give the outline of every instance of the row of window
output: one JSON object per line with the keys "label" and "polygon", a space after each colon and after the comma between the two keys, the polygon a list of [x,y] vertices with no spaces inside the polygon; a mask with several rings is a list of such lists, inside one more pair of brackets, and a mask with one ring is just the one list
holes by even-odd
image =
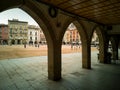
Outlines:
{"label": "row of window", "polygon": [[[32,32],[30,32],[30,35],[32,35]],[[37,35],[37,32],[35,32],[35,35]]]}
{"label": "row of window", "polygon": [[17,27],[13,26],[10,26],[10,28],[19,29],[27,29],[27,26],[21,26]]}
{"label": "row of window", "polygon": [[[11,29],[10,28],[10,33],[20,33],[18,32],[23,33],[28,33],[25,31],[14,31]],[[30,35],[32,35],[32,32],[30,32]],[[37,35],[37,32],[35,32],[35,35]]]}
{"label": "row of window", "polygon": [[[30,41],[34,40],[32,39],[34,38],[30,37]],[[37,40],[37,37],[35,37],[35,40]]]}
{"label": "row of window", "polygon": [[6,33],[8,33],[7,27],[6,29],[5,27],[3,31],[2,30],[0,27],[0,32],[3,32],[4,31]]}
{"label": "row of window", "polygon": [[10,28],[10,30],[22,31],[27,31],[29,29],[18,29]]}

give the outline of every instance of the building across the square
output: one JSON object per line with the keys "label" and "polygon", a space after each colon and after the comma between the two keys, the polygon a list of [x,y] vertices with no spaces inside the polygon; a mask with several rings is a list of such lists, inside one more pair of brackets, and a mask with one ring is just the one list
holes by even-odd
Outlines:
{"label": "building across the square", "polygon": [[[31,45],[32,43],[32,45],[35,44],[45,44],[47,43],[46,40],[45,36],[42,30],[39,26],[33,25],[28,25],[28,22],[24,21],[19,21],[18,19],[14,19],[12,20],[8,20],[8,25],[2,24],[0,24],[0,44],[6,45],[4,44],[13,45],[29,44]],[[73,23],[71,23],[68,27],[65,34],[64,35],[63,40],[63,44],[67,44],[78,43],[80,44],[81,43],[81,39],[77,29]],[[94,32],[93,35],[92,42],[91,40],[92,44],[94,42],[96,42],[97,38],[96,32]]]}
{"label": "building across the square", "polygon": [[63,38],[63,42],[66,44],[75,43],[80,43],[81,42],[80,37],[80,36],[77,29],[73,23],[71,23],[68,27],[65,34]]}
{"label": "building across the square", "polygon": [[47,44],[45,36],[41,28],[40,29],[40,42],[38,43],[43,44]]}
{"label": "building across the square", "polygon": [[9,25],[4,24],[0,24],[0,44],[4,45],[8,44],[8,41],[9,37],[8,36],[9,34],[8,29],[9,31],[8,26]]}
{"label": "building across the square", "polygon": [[34,43],[38,44],[40,41],[40,30],[41,30],[38,26],[32,25],[28,25],[28,40],[27,40],[29,44],[36,44]]}
{"label": "building across the square", "polygon": [[42,43],[46,42],[45,36],[44,35],[40,27],[39,27],[35,25],[28,25],[28,22],[24,21],[19,21],[18,19],[14,19],[12,20],[8,20],[9,37],[8,44],[11,44],[9,45],[14,44],[16,45],[21,44],[25,44],[23,43],[30,44],[35,44]]}
{"label": "building across the square", "polygon": [[22,44],[27,43],[28,37],[27,33],[28,35],[28,22],[22,21],[17,20],[19,19],[14,19],[12,20],[8,20],[9,34],[9,39],[8,44]]}

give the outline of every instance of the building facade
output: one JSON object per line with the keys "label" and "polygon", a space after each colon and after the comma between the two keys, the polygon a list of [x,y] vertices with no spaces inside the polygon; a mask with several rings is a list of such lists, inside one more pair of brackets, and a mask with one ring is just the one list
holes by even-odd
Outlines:
{"label": "building facade", "polygon": [[8,29],[8,25],[2,24],[0,24],[0,44],[3,45],[7,45],[8,43],[8,39],[9,39],[8,35],[9,35]]}
{"label": "building facade", "polygon": [[70,30],[66,30],[66,31],[63,38],[63,44],[70,44]]}
{"label": "building facade", "polygon": [[45,36],[41,28],[40,30],[40,44],[46,44],[47,43],[46,40]]}
{"label": "building facade", "polygon": [[[63,38],[63,42],[64,44],[77,43],[81,43],[81,38],[79,33],[77,29],[73,23],[71,23],[68,27],[65,33]],[[91,42],[91,44],[96,44],[94,43],[99,42],[98,36],[96,32],[97,31],[94,31]]]}
{"label": "building facade", "polygon": [[[28,25],[28,22],[22,21],[16,20],[18,19],[14,19],[12,20],[8,20],[8,25],[2,24],[0,26],[0,44],[10,44],[8,45],[14,44],[18,45],[19,44],[25,44],[23,43],[31,44],[38,43],[42,44],[46,44],[46,39],[44,34],[41,28],[37,26],[33,25]],[[64,35],[63,40],[63,44],[79,43],[81,43],[81,39],[77,29],[73,23],[71,23],[68,27]],[[98,41],[98,38],[96,32],[93,33],[92,42]]]}
{"label": "building facade", "polygon": [[35,25],[28,25],[28,22],[24,21],[19,21],[18,19],[14,19],[12,20],[8,20],[8,25],[2,24],[0,24],[0,44],[4,44],[15,45],[20,45],[25,43],[27,44],[31,44],[29,43],[33,44],[38,43],[42,44],[46,44],[46,39],[44,34],[41,28]]}
{"label": "building facade", "polygon": [[40,41],[40,31],[41,29],[37,26],[33,25],[29,25],[28,28],[28,38],[27,43],[32,44],[41,42]]}
{"label": "building facade", "polygon": [[99,39],[97,34],[95,30],[93,33],[93,34],[91,42],[91,45],[95,45],[93,46],[99,45]]}
{"label": "building facade", "polygon": [[27,43],[28,37],[28,22],[20,21],[16,19],[12,19],[14,20],[8,20],[9,34],[9,42],[7,42],[11,45],[12,44],[22,44]]}
{"label": "building facade", "polygon": [[81,42],[80,37],[80,36],[77,29],[73,23],[71,23],[68,27],[65,33],[63,38],[63,42],[66,44],[74,43],[78,43]]}

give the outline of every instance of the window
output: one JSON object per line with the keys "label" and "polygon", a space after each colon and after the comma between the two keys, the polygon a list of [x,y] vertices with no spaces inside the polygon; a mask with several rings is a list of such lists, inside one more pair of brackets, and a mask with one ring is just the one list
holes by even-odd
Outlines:
{"label": "window", "polygon": [[4,29],[5,34],[6,33],[8,33],[8,28],[6,26]]}
{"label": "window", "polygon": [[35,32],[35,35],[37,35],[37,32]]}
{"label": "window", "polygon": [[42,30],[40,30],[40,33],[42,33]]}
{"label": "window", "polygon": [[32,35],[32,32],[30,32],[30,35]]}
{"label": "window", "polygon": [[32,37],[30,37],[30,40],[32,40]]}
{"label": "window", "polygon": [[37,37],[35,37],[35,40],[37,40]]}
{"label": "window", "polygon": [[10,28],[10,33],[12,33],[12,28]]}
{"label": "window", "polygon": [[22,34],[22,31],[20,31],[20,34]]}
{"label": "window", "polygon": [[22,30],[22,26],[20,26],[20,30]]}

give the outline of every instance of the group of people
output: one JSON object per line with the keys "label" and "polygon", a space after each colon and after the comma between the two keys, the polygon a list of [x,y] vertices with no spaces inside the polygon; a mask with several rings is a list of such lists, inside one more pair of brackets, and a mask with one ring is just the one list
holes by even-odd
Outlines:
{"label": "group of people", "polygon": [[71,49],[74,49],[77,48],[75,49],[80,48],[80,44],[78,43],[71,43]]}
{"label": "group of people", "polygon": [[[33,42],[30,41],[29,44],[30,47],[32,45],[33,46],[34,44],[36,48],[37,46],[39,49],[39,42],[38,44],[36,40],[33,45],[33,43]],[[24,43],[24,48],[26,48],[27,43]]]}

